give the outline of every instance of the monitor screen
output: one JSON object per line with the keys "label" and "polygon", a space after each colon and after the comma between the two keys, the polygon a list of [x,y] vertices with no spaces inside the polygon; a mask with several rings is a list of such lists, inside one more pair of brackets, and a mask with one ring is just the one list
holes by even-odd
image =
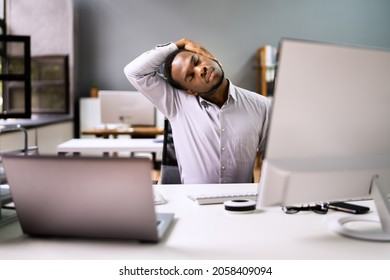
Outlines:
{"label": "monitor screen", "polygon": [[267,145],[258,192],[258,207],[276,205],[284,206],[316,202],[356,200],[370,198],[374,200],[381,225],[378,232],[352,230],[344,224],[357,220],[377,221],[377,217],[352,217],[342,218],[332,224],[333,229],[339,233],[354,238],[382,241],[390,241],[390,160],[390,51],[375,49],[287,39],[281,41],[272,112]]}
{"label": "monitor screen", "polygon": [[325,201],[347,200],[371,197],[373,181],[380,184],[385,195],[390,194],[390,51],[288,39],[283,39],[280,44],[278,68],[276,76],[272,113],[266,150],[258,192],[258,206],[286,205]]}
{"label": "monitor screen", "polygon": [[130,126],[155,126],[156,122],[156,110],[152,103],[143,95],[137,91],[121,91],[99,90],[99,96],[101,104],[101,119],[103,124],[124,124]]}

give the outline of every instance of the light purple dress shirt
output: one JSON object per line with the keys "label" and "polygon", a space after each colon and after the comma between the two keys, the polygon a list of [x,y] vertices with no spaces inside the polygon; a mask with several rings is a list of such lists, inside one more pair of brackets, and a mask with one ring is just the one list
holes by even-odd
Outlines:
{"label": "light purple dress shirt", "polygon": [[158,46],[151,50],[144,53],[127,65],[124,70],[126,77],[137,90],[144,94],[171,123],[174,142],[182,183],[188,184],[223,183],[238,183],[251,182],[253,178],[253,172],[257,151],[264,152],[270,114],[270,103],[267,98],[258,94],[235,86],[229,81],[229,96],[222,108],[201,98],[190,95],[184,91],[172,88],[158,72],[168,55],[178,49],[174,43],[164,45]]}

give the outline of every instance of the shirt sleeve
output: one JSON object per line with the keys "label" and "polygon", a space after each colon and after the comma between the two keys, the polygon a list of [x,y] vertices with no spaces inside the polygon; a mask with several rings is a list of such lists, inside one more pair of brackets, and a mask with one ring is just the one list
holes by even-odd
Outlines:
{"label": "shirt sleeve", "polygon": [[142,54],[125,66],[124,71],[125,74],[130,83],[140,92],[146,96],[156,107],[160,111],[166,116],[169,117],[173,115],[175,111],[175,94],[177,94],[177,89],[171,87],[163,77],[158,73],[164,63],[167,56],[174,51],[178,49],[175,43],[169,43],[164,45],[159,45],[152,49]]}

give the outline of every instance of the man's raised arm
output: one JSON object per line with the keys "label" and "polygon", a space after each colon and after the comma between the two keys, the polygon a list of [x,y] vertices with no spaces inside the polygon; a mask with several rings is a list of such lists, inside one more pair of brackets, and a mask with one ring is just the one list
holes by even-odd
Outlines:
{"label": "man's raised arm", "polygon": [[154,83],[159,83],[164,82],[162,78],[157,74],[157,72],[164,62],[167,56],[174,51],[178,49],[175,43],[168,43],[168,44],[156,46],[155,48],[142,54],[138,57],[125,66],[124,71],[127,78],[134,87],[140,91],[144,93],[145,89],[149,91],[153,89]]}

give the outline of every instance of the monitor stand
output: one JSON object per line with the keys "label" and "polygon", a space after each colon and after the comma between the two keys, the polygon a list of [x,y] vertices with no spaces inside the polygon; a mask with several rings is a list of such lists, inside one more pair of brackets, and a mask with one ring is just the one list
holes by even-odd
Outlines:
{"label": "monitor stand", "polygon": [[[373,199],[375,203],[379,218],[375,217],[353,216],[343,217],[333,221],[330,225],[332,229],[342,235],[353,238],[374,241],[390,241],[390,205],[389,200],[385,191],[385,187],[379,183],[379,176],[374,176],[372,182],[370,191]],[[354,222],[375,222],[381,224],[382,231],[376,232],[371,232],[352,229],[346,227],[346,223],[352,223]]]}

